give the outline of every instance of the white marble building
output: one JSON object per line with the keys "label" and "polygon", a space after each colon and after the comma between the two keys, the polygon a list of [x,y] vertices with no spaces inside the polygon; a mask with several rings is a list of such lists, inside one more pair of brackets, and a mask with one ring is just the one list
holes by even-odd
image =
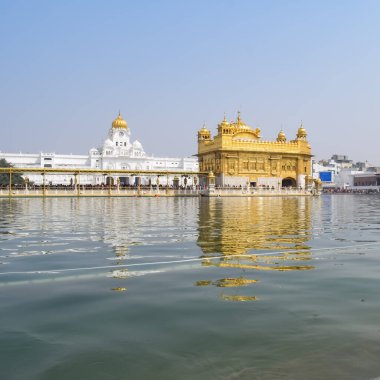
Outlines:
{"label": "white marble building", "polygon": [[[197,157],[180,158],[148,156],[139,141],[130,142],[130,130],[126,122],[119,113],[118,117],[114,120],[106,138],[101,147],[89,149],[89,155],[81,155],[46,153],[29,154],[19,153],[0,153],[0,157],[5,159],[16,167],[29,168],[55,168],[72,170],[81,169],[117,170],[119,169],[151,171],[155,170],[164,171],[191,171],[195,172],[199,170]],[[73,174],[50,174],[45,176],[45,184],[56,184],[69,185],[73,183]],[[140,177],[128,175],[119,179],[122,184],[148,184],[150,179],[155,185],[157,178],[145,175]],[[81,185],[88,184],[95,185],[107,182],[106,176],[99,174],[81,174],[79,180]],[[41,174],[26,174],[30,181],[38,185],[44,181]],[[159,178],[159,184],[166,185],[167,179],[172,186],[174,175],[169,177],[163,176]],[[187,183],[192,185],[192,178],[187,178]],[[112,180],[116,183],[118,175],[114,175]]]}

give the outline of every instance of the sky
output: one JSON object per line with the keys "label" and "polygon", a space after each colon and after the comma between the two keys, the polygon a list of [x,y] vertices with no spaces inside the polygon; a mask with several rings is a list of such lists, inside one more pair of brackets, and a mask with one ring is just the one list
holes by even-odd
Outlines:
{"label": "sky", "polygon": [[294,139],[302,120],[316,159],[329,158],[333,154],[345,154],[355,161],[367,161],[380,165],[379,141],[380,131],[380,1],[376,0],[208,0],[70,1],[0,0],[0,152],[46,152],[86,154],[90,148],[100,146],[119,110],[129,125],[132,139],[141,142],[147,154],[159,156],[191,156],[197,152],[197,132],[205,122],[213,134],[225,114],[232,121],[239,110],[244,121],[253,128],[260,128],[263,140],[274,140],[282,128],[288,139]]}

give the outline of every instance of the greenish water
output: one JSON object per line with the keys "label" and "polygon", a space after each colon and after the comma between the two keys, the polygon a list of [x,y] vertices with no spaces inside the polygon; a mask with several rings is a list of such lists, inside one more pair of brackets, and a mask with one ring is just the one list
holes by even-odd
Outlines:
{"label": "greenish water", "polygon": [[35,379],[103,379],[373,379],[380,376],[380,198],[376,195],[348,195],[313,198],[250,198],[188,199],[184,198],[118,199],[38,199],[0,200],[0,380]]}

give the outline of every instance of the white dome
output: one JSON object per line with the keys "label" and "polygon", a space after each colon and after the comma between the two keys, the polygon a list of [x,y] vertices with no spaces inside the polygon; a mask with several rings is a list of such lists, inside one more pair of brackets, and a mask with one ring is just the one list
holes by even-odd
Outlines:
{"label": "white dome", "polygon": [[104,147],[113,147],[113,144],[111,140],[110,139],[106,139],[104,143]]}
{"label": "white dome", "polygon": [[134,140],[133,147],[135,149],[137,149],[142,150],[143,148],[141,143],[137,140],[135,142]]}

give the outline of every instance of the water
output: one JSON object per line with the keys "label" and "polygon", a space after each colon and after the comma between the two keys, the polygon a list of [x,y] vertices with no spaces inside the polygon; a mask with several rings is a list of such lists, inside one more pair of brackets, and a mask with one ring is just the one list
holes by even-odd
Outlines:
{"label": "water", "polygon": [[117,199],[36,199],[0,200],[0,378],[9,380],[30,379],[92,379],[373,379],[380,376],[380,197],[376,195],[335,195],[316,198],[230,198],[208,199],[186,198]]}

